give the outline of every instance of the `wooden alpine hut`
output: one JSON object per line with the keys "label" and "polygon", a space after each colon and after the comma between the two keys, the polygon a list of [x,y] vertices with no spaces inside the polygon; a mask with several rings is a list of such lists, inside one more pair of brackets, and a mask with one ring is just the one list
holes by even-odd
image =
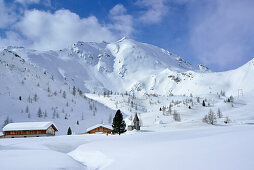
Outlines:
{"label": "wooden alpine hut", "polygon": [[88,134],[101,133],[106,134],[112,134],[113,132],[113,128],[111,126],[102,124],[98,124],[96,125],[91,127],[87,129],[86,134]]}
{"label": "wooden alpine hut", "polygon": [[35,137],[50,136],[54,136],[56,131],[58,131],[55,125],[51,122],[21,122],[19,123],[10,123],[6,125],[3,129],[4,138],[16,138]]}

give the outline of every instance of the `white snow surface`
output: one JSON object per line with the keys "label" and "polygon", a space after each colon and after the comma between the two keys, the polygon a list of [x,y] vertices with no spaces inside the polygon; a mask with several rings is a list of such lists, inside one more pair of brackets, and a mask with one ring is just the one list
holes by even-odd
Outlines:
{"label": "white snow surface", "polygon": [[253,144],[254,140],[253,129],[254,131],[254,125],[244,125],[240,126],[229,126],[225,127],[219,126],[212,127],[194,128],[183,130],[152,131],[130,132],[123,135],[80,135],[34,138],[1,139],[0,144],[1,170],[11,170],[22,169],[31,170],[35,168],[39,170],[50,170],[63,169],[70,170],[75,169],[79,170],[83,169],[96,170],[94,169],[124,170],[131,169],[136,170],[140,169],[153,170],[155,169],[166,170],[170,169],[175,170],[228,170],[252,170],[254,165],[252,154],[254,150]]}
{"label": "white snow surface", "polygon": [[46,130],[52,125],[54,125],[56,127],[52,122],[21,122],[17,123],[10,123],[6,125],[3,129],[3,131],[7,131],[24,130]]}

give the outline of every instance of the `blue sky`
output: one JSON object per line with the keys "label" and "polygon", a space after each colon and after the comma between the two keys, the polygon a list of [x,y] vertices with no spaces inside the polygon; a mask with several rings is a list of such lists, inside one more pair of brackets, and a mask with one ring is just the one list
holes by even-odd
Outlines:
{"label": "blue sky", "polygon": [[60,49],[69,46],[77,41],[91,41],[100,42],[104,40],[110,42],[115,41],[124,36],[143,42],[149,43],[166,49],[180,56],[193,64],[203,64],[215,71],[222,71],[236,68],[240,66],[253,58],[254,42],[254,0],[130,0],[126,1],[114,0],[5,0],[0,0],[0,46],[14,45],[43,50],[54,49]]}

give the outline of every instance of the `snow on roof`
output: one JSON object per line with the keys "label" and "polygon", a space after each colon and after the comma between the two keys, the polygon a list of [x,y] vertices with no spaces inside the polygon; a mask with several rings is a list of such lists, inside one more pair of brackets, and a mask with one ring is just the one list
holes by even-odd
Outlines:
{"label": "snow on roof", "polygon": [[98,125],[95,125],[87,129],[87,132],[96,128],[101,127],[105,127],[105,128],[113,130],[112,126],[108,125],[100,124],[96,124]]}
{"label": "snow on roof", "polygon": [[3,136],[3,132],[0,132],[0,136]]}
{"label": "snow on roof", "polygon": [[49,128],[52,124],[56,127],[52,122],[21,122],[17,123],[10,123],[6,125],[3,129],[3,131],[9,131],[26,130],[45,130]]}

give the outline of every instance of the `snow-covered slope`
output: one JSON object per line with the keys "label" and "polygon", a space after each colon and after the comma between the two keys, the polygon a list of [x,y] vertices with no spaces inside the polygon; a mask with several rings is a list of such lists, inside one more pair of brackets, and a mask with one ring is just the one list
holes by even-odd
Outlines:
{"label": "snow-covered slope", "polygon": [[108,123],[109,118],[115,111],[112,110],[101,104],[86,97],[79,88],[70,84],[64,83],[55,78],[57,76],[40,67],[36,66],[36,64],[25,60],[13,51],[7,50],[0,51],[0,115],[1,127],[3,121],[7,122],[38,121],[38,122],[52,120],[59,128],[59,134],[66,134],[69,126],[71,127],[74,133],[86,132],[87,128],[95,124],[103,122]]}
{"label": "snow-covered slope", "polygon": [[215,93],[219,91],[223,90],[231,94],[236,94],[240,88],[245,92],[252,91],[254,86],[249,86],[250,76],[253,72],[253,60],[238,69],[226,72],[216,73],[212,72],[206,67],[202,65],[194,66],[178,56],[168,51],[149,44],[141,43],[124,37],[123,39],[113,43],[108,43],[104,42],[100,43],[78,42],[71,47],[58,51],[40,51],[30,50],[23,48],[19,48],[9,47],[8,50],[13,51],[29,62],[49,72],[62,83],[74,85],[86,92],[91,92],[102,93],[105,91],[122,92],[129,91],[139,91],[143,93],[170,94],[168,93],[179,94],[188,94],[192,93],[197,94]]}
{"label": "snow-covered slope", "polygon": [[[183,96],[191,94],[195,96],[200,95],[204,100],[207,95],[211,98],[222,91],[229,97],[231,95],[236,96],[245,94],[254,93],[254,60],[247,63],[238,69],[225,72],[213,72],[203,65],[194,66],[178,56],[168,51],[152,45],[135,41],[127,38],[124,38],[116,42],[110,43],[77,42],[68,48],[57,51],[38,51],[19,47],[9,47],[0,51],[0,122],[3,122],[8,116],[15,121],[37,121],[52,120],[63,130],[60,130],[63,135],[70,125],[75,133],[84,132],[86,128],[98,123],[111,123],[112,115],[119,107],[115,107],[121,101],[120,96],[127,91],[129,95],[136,95],[141,100],[148,102],[147,96],[152,95],[162,99],[156,99],[159,106],[159,101],[164,104],[168,105],[166,96],[178,95],[181,100],[185,100]],[[132,115],[135,111],[134,107],[130,108],[129,97],[123,97],[124,102],[121,108],[127,115]],[[142,113],[149,111],[151,115],[147,119],[155,119],[150,117],[155,113],[155,107],[151,109],[149,104],[147,104],[137,106],[137,112]],[[101,98],[102,95],[112,91],[116,95],[116,99],[112,98]],[[93,100],[86,97],[82,92],[91,93],[86,96],[95,99]],[[43,116],[38,117],[39,107]],[[75,87],[76,94],[73,96],[73,88]],[[202,119],[200,114],[197,119]],[[151,103],[157,103],[153,101],[149,101]]]}
{"label": "snow-covered slope", "polygon": [[177,73],[191,70],[193,71],[204,72],[203,68],[196,67],[179,57],[163,49],[147,44],[138,42],[127,38],[124,38],[114,43],[108,43],[104,42],[100,43],[92,43],[78,42],[71,47],[58,51],[46,51],[46,52],[30,50],[22,48],[15,48],[9,47],[9,50],[14,51],[21,56],[40,67],[45,69],[55,75],[58,79],[80,87],[84,91],[89,92],[98,91],[103,92],[106,90],[111,90],[121,92],[121,91],[130,90],[135,87],[137,83],[146,77],[154,74],[157,75],[167,69]]}

